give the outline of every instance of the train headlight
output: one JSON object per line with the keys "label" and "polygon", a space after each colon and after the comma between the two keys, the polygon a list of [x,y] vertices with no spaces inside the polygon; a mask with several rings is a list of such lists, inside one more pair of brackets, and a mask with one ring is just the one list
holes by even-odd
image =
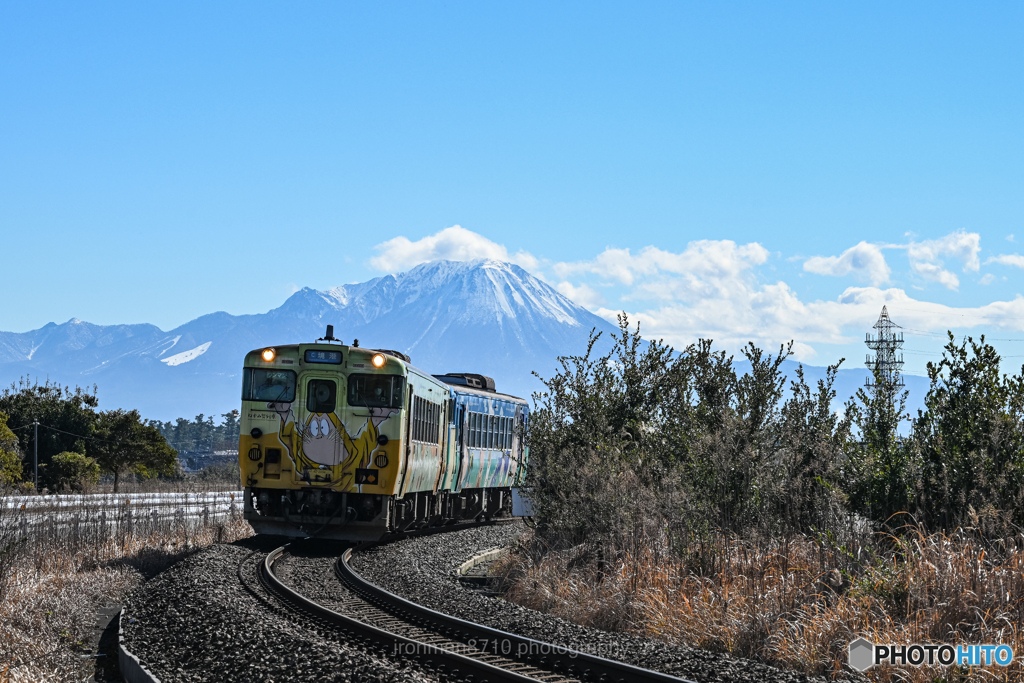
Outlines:
{"label": "train headlight", "polygon": [[268,348],[263,350],[262,355],[262,359],[267,362],[270,362],[274,360],[276,356],[276,351],[272,348]]}
{"label": "train headlight", "polygon": [[372,356],[371,361],[372,365],[376,368],[382,368],[386,363],[386,357],[382,353],[377,353]]}

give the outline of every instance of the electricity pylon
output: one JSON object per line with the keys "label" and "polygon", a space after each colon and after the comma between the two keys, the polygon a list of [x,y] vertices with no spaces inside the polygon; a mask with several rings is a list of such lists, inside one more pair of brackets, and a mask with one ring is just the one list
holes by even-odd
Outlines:
{"label": "electricity pylon", "polygon": [[904,363],[902,353],[896,354],[902,348],[904,341],[902,331],[897,332],[901,327],[892,322],[887,313],[887,309],[884,305],[880,315],[873,327],[878,334],[866,333],[866,345],[876,353],[873,359],[869,353],[866,357],[866,366],[873,371],[873,377],[866,380],[866,386],[873,391],[881,389],[891,392],[904,386],[900,371]]}

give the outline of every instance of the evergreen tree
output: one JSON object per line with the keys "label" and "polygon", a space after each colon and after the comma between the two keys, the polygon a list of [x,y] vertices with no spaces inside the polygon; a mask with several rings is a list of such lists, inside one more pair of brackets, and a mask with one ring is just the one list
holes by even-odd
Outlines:
{"label": "evergreen tree", "polygon": [[950,332],[942,361],[927,365],[930,387],[913,432],[921,456],[921,514],[931,525],[947,529],[962,525],[976,526],[981,521],[1001,527],[1010,522],[1019,526],[1024,524],[1024,424],[1021,417],[1024,400],[1024,367],[1020,376],[1000,376],[1000,357],[983,336],[976,343],[970,336],[958,346]]}
{"label": "evergreen tree", "polygon": [[53,483],[48,478],[48,466],[54,455],[65,452],[85,453],[88,440],[95,432],[97,417],[95,409],[98,404],[95,387],[90,391],[77,387],[73,390],[48,381],[44,384],[32,383],[25,377],[17,385],[13,385],[0,394],[0,410],[8,415],[8,425],[16,430],[21,453],[30,459],[28,466],[31,471],[36,429],[25,427],[37,419],[41,425],[38,430],[38,458],[41,487],[50,487]]}
{"label": "evergreen tree", "polygon": [[901,439],[897,430],[906,412],[908,392],[885,376],[877,367],[874,371],[874,385],[869,389],[860,389],[856,395],[856,400],[850,407],[860,438],[859,443],[852,443],[849,451],[848,487],[851,509],[876,522],[883,523],[901,524],[911,520],[893,519],[894,514],[915,512],[915,486],[920,473],[916,444],[912,439]]}
{"label": "evergreen tree", "polygon": [[95,439],[90,442],[89,455],[95,459],[101,470],[114,476],[114,492],[118,491],[121,474],[130,472],[147,477],[173,473],[177,460],[177,452],[169,446],[159,430],[150,424],[142,423],[138,411],[110,410],[99,414]]}
{"label": "evergreen tree", "polygon": [[8,416],[0,411],[0,487],[12,486],[21,480],[22,474],[22,464],[19,452],[19,444],[17,436],[7,427]]}

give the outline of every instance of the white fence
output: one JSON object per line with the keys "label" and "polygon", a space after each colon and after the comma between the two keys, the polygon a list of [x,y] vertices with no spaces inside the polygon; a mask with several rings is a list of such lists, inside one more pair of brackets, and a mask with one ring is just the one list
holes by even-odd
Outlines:
{"label": "white fence", "polygon": [[228,492],[121,494],[63,495],[39,496],[13,496],[0,498],[0,516],[8,525],[13,523],[20,527],[21,535],[29,537],[41,532],[51,532],[60,527],[84,531],[90,527],[96,527],[105,535],[112,532],[127,535],[153,532],[174,528],[185,530],[208,526],[239,518],[243,508],[242,491]]}

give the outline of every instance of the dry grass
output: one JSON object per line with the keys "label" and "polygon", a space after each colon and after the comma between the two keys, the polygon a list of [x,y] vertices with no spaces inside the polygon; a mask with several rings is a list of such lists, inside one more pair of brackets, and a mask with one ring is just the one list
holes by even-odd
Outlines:
{"label": "dry grass", "polygon": [[[27,539],[16,544],[14,560],[5,576],[0,576],[0,683],[28,681],[80,681],[92,673],[96,661],[84,652],[97,609],[103,606],[119,603],[131,589],[194,551],[218,541],[228,542],[252,535],[251,527],[237,513],[205,524],[202,517],[146,525],[144,516],[128,526],[118,519],[102,525],[95,521],[98,514],[85,514],[80,524],[31,526]],[[23,531],[20,520],[10,515],[0,521],[0,548]]]}
{"label": "dry grass", "polygon": [[1013,647],[1019,658],[1008,668],[876,667],[866,673],[872,681],[900,680],[921,683],[939,680],[1016,681],[1024,679],[1020,658],[1024,653],[1024,557],[1016,546],[985,544],[966,533],[921,535],[913,532],[901,538],[879,537],[852,552],[800,537],[785,543],[752,544],[723,538],[701,552],[714,555],[714,572],[695,571],[695,565],[655,552],[653,543],[640,550],[617,552],[600,572],[599,550],[585,544],[561,551],[539,551],[536,537],[506,561],[505,571],[509,581],[506,600],[602,629],[627,631],[672,642],[754,658],[788,669],[829,676],[838,675],[847,660],[847,644],[860,635],[876,643],[1006,643]]}

